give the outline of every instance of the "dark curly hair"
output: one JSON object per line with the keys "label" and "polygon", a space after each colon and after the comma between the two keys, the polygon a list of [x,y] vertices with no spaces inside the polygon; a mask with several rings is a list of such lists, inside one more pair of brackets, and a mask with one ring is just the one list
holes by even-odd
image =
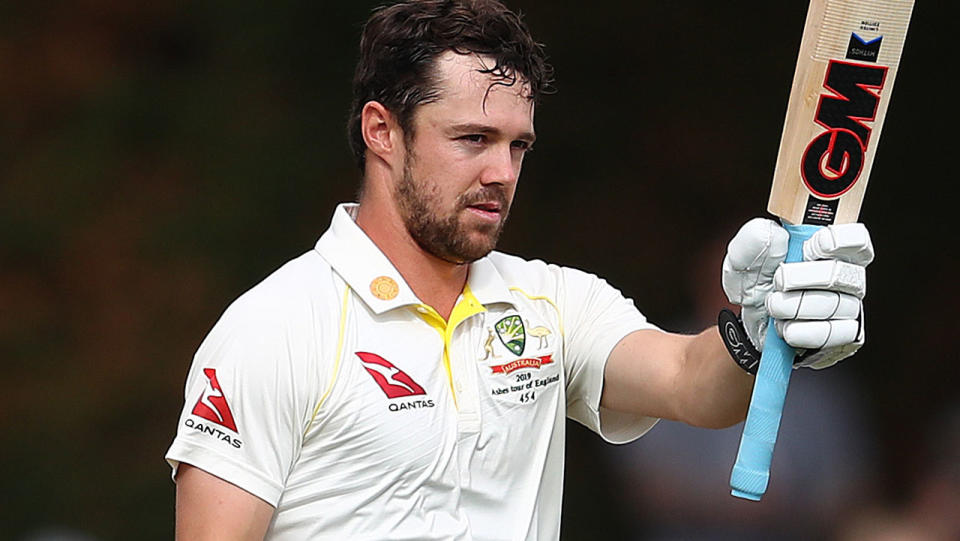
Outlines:
{"label": "dark curly hair", "polygon": [[542,94],[552,91],[553,69],[547,62],[543,47],[533,39],[522,19],[496,0],[408,0],[375,9],[363,29],[360,45],[360,54],[353,81],[353,96],[348,126],[349,143],[360,170],[364,171],[366,145],[361,132],[361,112],[367,101],[378,101],[396,116],[407,140],[411,140],[413,135],[412,118],[417,105],[438,100],[436,59],[448,49],[463,54],[473,53],[491,57],[496,63],[480,72],[492,74],[496,79],[492,84],[513,85],[519,79],[529,86],[530,99],[537,101]]}

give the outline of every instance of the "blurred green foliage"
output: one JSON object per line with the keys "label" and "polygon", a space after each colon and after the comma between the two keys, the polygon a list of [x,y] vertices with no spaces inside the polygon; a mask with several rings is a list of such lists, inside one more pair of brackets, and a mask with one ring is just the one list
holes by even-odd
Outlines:
{"label": "blurred green foliage", "polygon": [[[7,502],[0,507],[0,538],[17,538],[44,526],[74,527],[104,539],[163,539],[172,537],[174,487],[162,458],[175,430],[186,371],[195,348],[228,302],[291,257],[309,248],[325,227],[335,204],[353,198],[358,177],[345,143],[344,127],[359,30],[371,2],[81,2],[0,3],[0,389],[0,483]],[[751,5],[749,13],[722,3],[515,2],[557,66],[559,93],[547,97],[537,113],[538,147],[529,158],[502,249],[592,270],[624,290],[652,320],[672,329],[693,330],[708,324],[723,300],[717,276],[724,243],[740,223],[764,208],[805,9],[804,3]],[[892,495],[906,488],[924,455],[925,420],[957,400],[949,378],[954,373],[956,318],[946,305],[957,302],[956,255],[945,238],[947,139],[935,121],[952,108],[942,93],[926,88],[924,63],[936,59],[934,33],[913,30],[863,214],[879,247],[868,302],[868,345],[849,367],[867,394],[883,462],[881,488]],[[611,538],[624,538],[623,503],[603,488],[613,474],[596,457],[597,438],[572,429],[564,538],[594,538],[596,520],[606,524]],[[934,16],[918,7],[913,26],[933,24]]]}

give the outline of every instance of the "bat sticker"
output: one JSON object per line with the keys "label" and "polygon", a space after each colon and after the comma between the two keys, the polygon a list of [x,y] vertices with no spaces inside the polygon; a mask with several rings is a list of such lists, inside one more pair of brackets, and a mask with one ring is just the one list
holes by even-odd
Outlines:
{"label": "bat sticker", "polygon": [[801,173],[805,186],[820,199],[827,199],[839,197],[851,188],[860,176],[863,166],[871,129],[863,122],[872,122],[875,117],[887,71],[887,67],[831,60],[827,69],[823,86],[828,92],[821,95],[815,121],[827,129],[809,143],[801,161]]}

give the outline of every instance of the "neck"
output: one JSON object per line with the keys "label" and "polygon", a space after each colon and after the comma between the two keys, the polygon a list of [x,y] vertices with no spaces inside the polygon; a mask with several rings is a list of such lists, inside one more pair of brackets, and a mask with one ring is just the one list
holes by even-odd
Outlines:
{"label": "neck", "polygon": [[391,199],[383,197],[367,197],[366,192],[360,203],[356,219],[356,223],[387,257],[420,300],[435,309],[444,319],[448,319],[468,279],[469,264],[455,264],[438,258],[423,250],[409,234],[395,205],[387,204]]}

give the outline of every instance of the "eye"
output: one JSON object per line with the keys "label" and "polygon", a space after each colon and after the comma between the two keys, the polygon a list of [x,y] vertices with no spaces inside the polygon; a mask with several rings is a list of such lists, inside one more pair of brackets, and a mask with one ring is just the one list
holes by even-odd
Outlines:
{"label": "eye", "polygon": [[486,136],[482,134],[468,134],[458,137],[458,139],[470,143],[478,144],[486,142]]}
{"label": "eye", "polygon": [[512,148],[525,152],[529,152],[533,150],[533,146],[529,141],[518,140],[511,143]]}

